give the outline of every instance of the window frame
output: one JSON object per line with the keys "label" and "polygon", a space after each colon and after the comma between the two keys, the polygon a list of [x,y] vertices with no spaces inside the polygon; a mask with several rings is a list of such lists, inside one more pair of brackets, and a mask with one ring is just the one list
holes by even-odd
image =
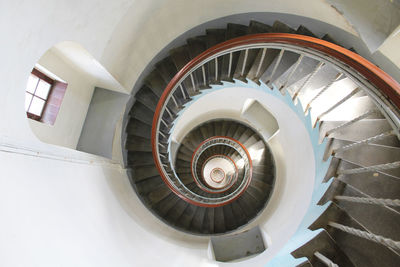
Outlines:
{"label": "window frame", "polygon": [[[32,98],[27,111],[26,110],[27,116],[27,117],[34,120],[41,121],[44,112],[48,103],[48,100],[53,88],[55,80],[49,77],[40,71],[35,68],[33,68],[31,72],[31,74],[39,78],[38,84],[37,82],[34,92],[32,93],[28,92],[25,88],[25,92],[33,96],[32,97]],[[41,114],[40,116],[29,112],[29,109],[32,104],[34,97],[36,97],[44,101],[45,102],[42,109]],[[42,80],[50,84],[50,88],[46,99],[44,99],[36,94],[36,93],[40,80]]]}
{"label": "window frame", "polygon": [[[51,125],[54,125],[56,119],[68,84],[66,83],[50,77],[38,69],[34,67],[30,73],[35,76],[40,79],[39,80],[35,88],[33,94],[27,91],[27,88],[25,88],[25,92],[31,95],[32,98],[27,111],[26,112],[28,118],[36,121]],[[29,108],[34,98],[35,97],[45,101],[40,116],[29,112]],[[47,95],[47,98],[45,99],[35,94],[40,80],[42,80],[50,84],[50,88]]]}

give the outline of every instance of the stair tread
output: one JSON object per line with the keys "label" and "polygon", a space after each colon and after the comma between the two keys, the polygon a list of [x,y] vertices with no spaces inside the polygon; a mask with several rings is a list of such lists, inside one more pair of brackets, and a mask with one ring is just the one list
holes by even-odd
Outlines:
{"label": "stair tread", "polygon": [[335,204],[331,202],[331,204],[321,217],[316,220],[310,227],[311,230],[315,230],[319,228],[325,228],[341,249],[349,258],[355,266],[382,266],[382,262],[385,262],[385,266],[395,266],[398,261],[398,255],[386,247],[374,242],[341,231],[327,225],[330,222],[337,222],[343,225],[358,229],[365,231],[365,228]]}
{"label": "stair tread", "polygon": [[295,258],[307,257],[311,264],[317,266],[321,266],[320,260],[314,255],[315,252],[319,252],[339,266],[355,266],[348,257],[340,248],[325,229],[321,232],[308,242],[291,253]]}

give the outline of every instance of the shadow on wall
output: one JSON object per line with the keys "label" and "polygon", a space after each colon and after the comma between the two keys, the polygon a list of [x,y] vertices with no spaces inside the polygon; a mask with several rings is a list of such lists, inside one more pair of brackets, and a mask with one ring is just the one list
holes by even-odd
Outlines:
{"label": "shadow on wall", "polygon": [[27,119],[31,129],[38,139],[45,143],[66,147],[105,157],[112,158],[112,145],[114,141],[114,134],[117,123],[120,118],[128,98],[127,90],[81,45],[75,42],[65,41],[57,44],[47,50],[35,65],[28,79],[25,97],[25,109],[27,113]]}

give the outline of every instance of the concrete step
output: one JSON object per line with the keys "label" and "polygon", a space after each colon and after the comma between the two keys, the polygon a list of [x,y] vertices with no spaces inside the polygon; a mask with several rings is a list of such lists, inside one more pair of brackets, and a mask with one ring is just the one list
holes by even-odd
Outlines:
{"label": "concrete step", "polygon": [[340,248],[332,238],[327,231],[323,230],[311,240],[291,253],[295,258],[306,257],[310,263],[314,266],[325,266],[314,254],[315,252],[319,252],[339,266],[355,266],[348,257]]}

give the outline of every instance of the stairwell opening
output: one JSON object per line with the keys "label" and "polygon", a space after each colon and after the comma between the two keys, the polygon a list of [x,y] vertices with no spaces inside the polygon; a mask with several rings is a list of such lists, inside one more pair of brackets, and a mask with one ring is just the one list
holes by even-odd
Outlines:
{"label": "stairwell opening", "polygon": [[[120,136],[115,135],[118,123],[122,123],[123,110],[120,108],[127,104],[129,96],[126,89],[122,87],[116,79],[81,45],[75,42],[65,41],[56,44],[47,50],[40,58],[35,66],[35,73],[39,71],[46,81],[51,80],[51,84],[46,83],[48,90],[46,94],[42,93],[37,97],[28,92],[25,94],[31,98],[25,99],[28,109],[33,109],[34,100],[38,99],[43,102],[42,98],[48,99],[44,106],[43,111],[37,111],[33,116],[29,111],[27,120],[31,130],[35,135],[42,142],[88,153],[120,161],[116,153],[113,153],[113,145]],[[27,90],[40,93],[41,79],[33,91],[29,85]],[[103,119],[107,119],[108,123],[104,124]],[[29,81],[36,77],[31,75]],[[33,83],[28,81],[28,85]],[[106,101],[106,105],[102,104]]]}
{"label": "stairwell opening", "polygon": [[[183,231],[190,229],[205,230],[205,234],[222,234],[237,228],[234,206],[219,205],[225,196],[214,201],[210,196],[200,194],[200,189],[191,181],[190,168],[194,177],[197,171],[192,166],[190,157],[201,139],[206,139],[198,147],[221,146],[228,143],[234,148],[235,140],[214,135],[220,132],[229,132],[223,123],[210,122],[202,128],[198,123],[212,118],[222,120],[232,116],[233,111],[220,111],[221,103],[211,112],[205,112],[202,119],[198,111],[213,104],[210,100],[199,107],[193,108],[209,96],[218,96],[231,106],[235,97],[243,101],[250,98],[258,101],[251,109],[257,110],[259,105],[265,105],[278,121],[279,131],[268,140],[269,145],[277,147],[273,156],[277,158],[277,171],[281,166],[285,178],[294,179],[292,184],[284,180],[283,185],[292,185],[292,190],[276,194],[278,202],[270,201],[266,210],[277,212],[282,208],[287,215],[280,217],[271,213],[262,218],[271,226],[276,227],[277,231],[259,224],[270,231],[271,247],[262,253],[264,259],[272,260],[268,263],[271,267],[281,263],[292,266],[321,260],[333,264],[332,259],[343,265],[350,262],[365,262],[369,255],[357,256],[364,251],[353,252],[346,244],[347,238],[356,243],[352,236],[336,234],[336,230],[352,235],[376,240],[377,235],[367,235],[368,229],[359,224],[337,200],[353,201],[380,201],[372,197],[352,199],[342,195],[344,187],[361,196],[366,189],[352,188],[350,184],[343,185],[337,176],[396,169],[400,166],[397,161],[379,164],[375,160],[364,165],[364,158],[358,154],[359,162],[337,153],[342,152],[394,134],[398,127],[398,111],[378,92],[393,94],[393,102],[398,103],[399,85],[371,64],[349,51],[327,42],[317,39],[313,33],[302,25],[296,30],[278,22],[272,26],[252,22],[248,25],[228,24],[226,29],[209,29],[205,38],[220,40],[211,45],[201,38],[188,40],[186,45],[172,50],[167,58],[156,66],[138,92],[130,112],[126,130],[128,134],[126,146],[128,173],[132,185],[144,203],[162,220]],[[366,123],[374,123],[368,120],[383,120],[393,127],[393,131],[379,134],[330,151],[324,156],[325,149],[331,145],[334,140],[326,140],[345,128],[355,130],[354,124],[367,118]],[[312,256],[305,249],[303,259],[296,250],[304,244],[308,246],[327,236],[341,245],[340,249],[346,250],[345,257],[339,250],[334,256],[322,248],[313,249]],[[186,116],[194,121],[187,131],[195,130],[188,139],[172,138],[180,121]],[[321,96],[328,97],[333,86],[341,83],[346,78],[351,86],[336,99],[330,96],[329,107],[320,103]],[[387,253],[391,246],[382,247],[369,243],[364,245],[378,250],[395,262],[396,254]],[[175,167],[171,161],[171,144],[178,149]],[[283,218],[290,218],[300,218],[291,229]],[[372,68],[376,74],[374,84],[366,82]],[[299,198],[283,199],[289,195],[295,196],[301,189],[306,193]],[[249,129],[238,127],[234,132],[239,137]],[[245,170],[251,170],[251,165],[242,152]],[[274,32],[270,34],[251,35],[255,29],[262,32]],[[175,67],[177,75],[164,71],[170,67]],[[311,170],[304,178],[299,176],[301,170]],[[383,87],[379,89],[375,87],[377,80],[382,81]],[[349,57],[348,62],[342,62],[331,54],[340,58]],[[334,41],[328,36],[320,36],[325,40]],[[283,34],[273,34],[278,28]],[[146,132],[151,134],[151,139],[146,138]],[[330,199],[324,205],[321,199]],[[363,223],[372,223],[363,217]],[[150,102],[149,95],[156,100]],[[304,180],[311,181],[305,186]],[[242,110],[243,102],[237,110]],[[286,135],[292,138],[281,139]],[[265,37],[265,43],[259,41]]]}

